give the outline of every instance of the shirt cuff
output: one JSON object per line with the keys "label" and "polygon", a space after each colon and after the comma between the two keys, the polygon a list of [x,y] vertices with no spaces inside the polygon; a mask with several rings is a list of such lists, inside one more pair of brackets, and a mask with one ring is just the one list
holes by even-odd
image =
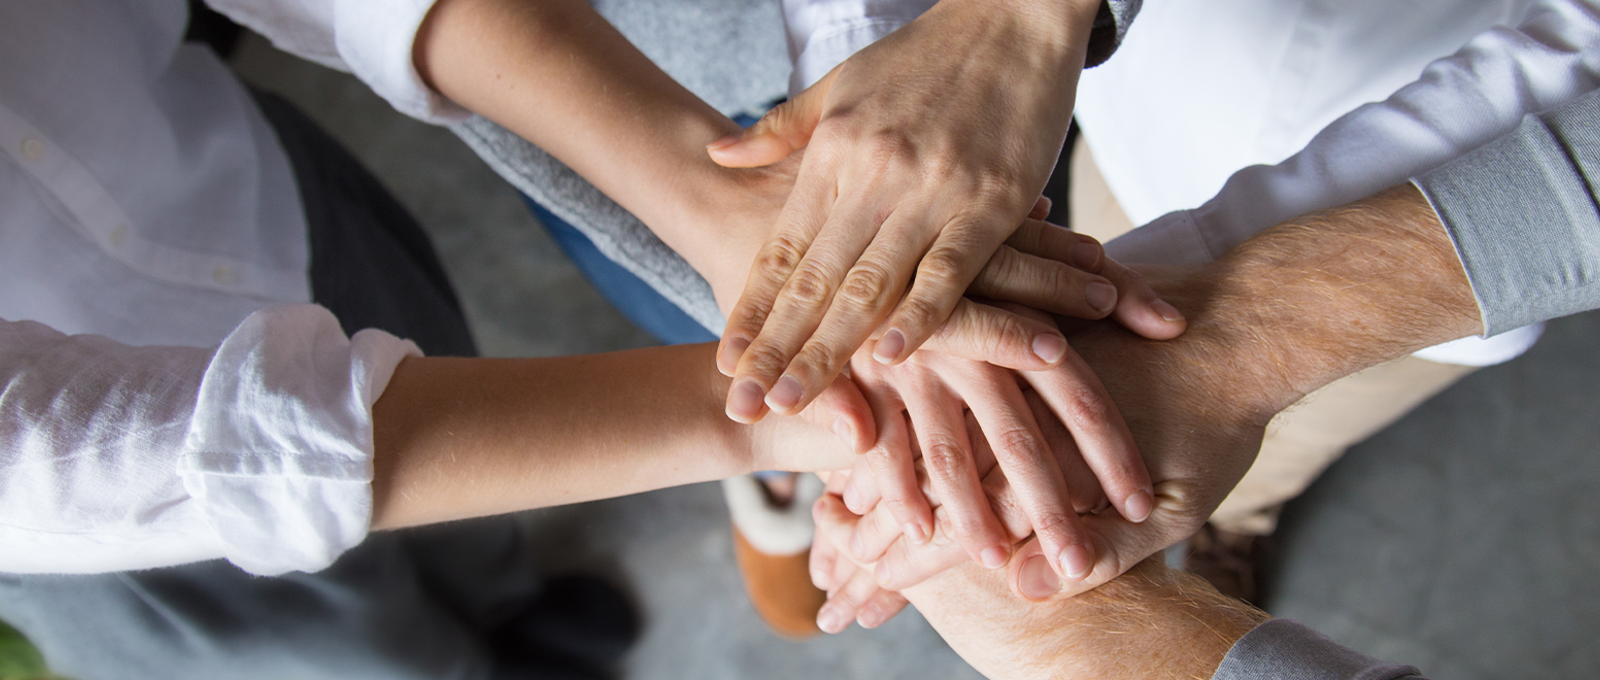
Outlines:
{"label": "shirt cuff", "polygon": [[[1450,233],[1480,308],[1486,337],[1525,325],[1600,307],[1600,216],[1594,198],[1597,189],[1580,169],[1600,166],[1600,106],[1565,106],[1547,117],[1527,116],[1515,131],[1413,180],[1422,191]],[[1600,102],[1593,94],[1580,102]]]}
{"label": "shirt cuff", "polygon": [[195,413],[178,467],[186,490],[200,504],[228,559],[242,569],[260,575],[319,570],[331,564],[340,554],[364,540],[371,522],[372,408],[401,359],[422,354],[414,344],[377,330],[364,330],[347,339],[331,312],[314,305],[293,305],[262,310],[248,317],[219,347],[202,380]]}
{"label": "shirt cuff", "polygon": [[472,114],[427,86],[416,69],[413,55],[417,31],[436,0],[339,0],[334,12],[334,33],[338,55],[353,73],[402,113],[435,124],[462,122]]}
{"label": "shirt cuff", "polygon": [[1300,680],[1395,680],[1415,678],[1420,680],[1420,672],[1415,667],[1384,663],[1339,645],[1309,628],[1288,619],[1269,619],[1248,633],[1234,644],[1213,676],[1213,680],[1263,680],[1285,678]]}

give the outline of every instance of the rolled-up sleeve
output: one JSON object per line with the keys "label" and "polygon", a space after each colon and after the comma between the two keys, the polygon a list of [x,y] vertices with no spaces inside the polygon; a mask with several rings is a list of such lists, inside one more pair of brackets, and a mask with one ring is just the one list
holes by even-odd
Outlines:
{"label": "rolled-up sleeve", "polygon": [[1600,95],[1597,91],[1542,115],[1527,115],[1514,131],[1415,179],[1450,233],[1479,305],[1486,335],[1493,335],[1531,323],[1600,308],[1600,207],[1595,200],[1600,187]]}
{"label": "rolled-up sleeve", "polygon": [[374,330],[346,338],[331,313],[310,304],[266,309],[249,317],[217,349],[126,346],[98,336],[67,336],[34,322],[0,322],[0,373],[6,384],[0,395],[0,571],[19,573],[90,573],[154,567],[224,557],[251,573],[265,575],[322,569],[366,537],[371,511],[372,441],[371,409],[400,360],[420,353],[414,344]]}
{"label": "rolled-up sleeve", "polygon": [[416,69],[413,57],[417,33],[436,0],[206,0],[213,8],[271,40],[276,47],[324,65],[353,73],[398,110],[415,118],[438,124],[459,122],[469,117],[471,113],[427,86]]}

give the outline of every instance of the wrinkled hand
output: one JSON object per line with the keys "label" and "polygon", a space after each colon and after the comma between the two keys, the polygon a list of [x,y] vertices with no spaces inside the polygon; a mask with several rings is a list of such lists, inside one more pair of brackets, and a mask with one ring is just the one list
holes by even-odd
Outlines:
{"label": "wrinkled hand", "polygon": [[[1299,395],[1283,383],[1271,362],[1263,362],[1254,336],[1236,334],[1226,322],[1229,302],[1208,299],[1208,282],[1201,273],[1188,272],[1157,287],[1190,313],[1191,327],[1181,339],[1154,343],[1107,324],[1089,324],[1069,336],[1075,349],[1098,375],[1128,423],[1154,483],[1155,505],[1147,520],[1137,524],[1113,513],[1086,514],[1080,518],[1098,553],[1093,569],[1083,580],[1060,579],[1034,538],[1020,547],[1012,561],[1010,584],[1015,593],[1032,601],[1080,594],[1112,579],[1154,553],[1194,533],[1252,464],[1268,419]],[[870,493],[851,504],[858,508],[870,507],[854,535],[834,541],[854,548],[841,553],[818,542],[818,560],[845,555],[874,571],[873,585],[897,591],[968,560],[946,508],[936,508],[933,539],[920,545],[903,539],[888,508],[875,507]],[[982,479],[997,517],[1016,540],[1027,536],[1028,525],[1011,482],[998,466]],[[872,597],[864,583],[846,590],[830,564],[816,563],[812,572],[820,587],[847,595],[829,604],[847,611]],[[1070,450],[1073,444],[1054,429],[1056,450]],[[820,521],[825,510],[848,510],[840,498],[836,508],[818,507]]]}
{"label": "wrinkled hand", "polygon": [[[777,222],[777,231],[757,255],[724,334],[717,365],[736,382],[728,403],[730,416],[747,423],[761,417],[766,408],[789,414],[813,399],[876,328],[884,327],[876,356],[890,364],[906,359],[950,317],[967,289],[1027,215],[1055,163],[1070,120],[1072,102],[1097,1],[1015,2],[1008,0],[946,0],[897,32],[856,54],[796,100],[770,114],[740,142],[712,144],[713,157],[727,166],[768,164],[804,144],[806,152],[794,190]],[[1076,315],[1097,318],[1110,313],[1116,302],[1104,278],[1088,277],[1071,294],[1054,298]]]}

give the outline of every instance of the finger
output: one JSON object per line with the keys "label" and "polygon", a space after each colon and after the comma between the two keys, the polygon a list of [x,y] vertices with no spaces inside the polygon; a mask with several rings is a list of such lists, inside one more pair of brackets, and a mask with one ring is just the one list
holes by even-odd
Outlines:
{"label": "finger", "polygon": [[1180,311],[1157,294],[1141,274],[1117,261],[1107,258],[1102,273],[1118,290],[1118,303],[1112,315],[1120,324],[1144,337],[1155,340],[1164,340],[1176,337],[1186,330],[1186,319]]}
{"label": "finger", "polygon": [[818,612],[816,622],[819,629],[826,633],[835,634],[843,631],[854,621],[864,605],[881,591],[872,573],[864,569],[858,569],[843,586],[831,592],[826,602]]}
{"label": "finger", "polygon": [[876,440],[876,424],[870,407],[856,383],[844,375],[840,375],[802,412],[802,416],[812,424],[832,431],[856,453],[865,453]]}
{"label": "finger", "polygon": [[920,489],[911,453],[911,445],[901,402],[886,390],[869,390],[866,395],[877,419],[879,439],[865,455],[869,467],[882,496],[879,505],[893,516],[905,535],[915,543],[925,542],[933,529],[932,511]]}
{"label": "finger", "polygon": [[1094,547],[1073,507],[1059,466],[1011,374],[995,367],[980,365],[966,376],[951,376],[957,390],[965,396],[992,447],[999,463],[1049,556],[1053,557],[1052,565],[1063,577],[1074,579],[1086,576],[1094,561]]}
{"label": "finger", "polygon": [[859,515],[865,515],[874,509],[881,497],[877,484],[871,470],[870,459],[865,456],[859,456],[856,462],[842,492],[843,501],[850,510]]}
{"label": "finger", "polygon": [[[836,547],[827,538],[819,527],[813,538],[813,543],[808,555],[808,571],[814,585],[820,590],[827,591],[834,589],[839,583],[835,582],[834,577],[835,563],[842,559]],[[817,511],[814,503],[813,510],[814,520],[820,522],[816,517]]]}
{"label": "finger", "polygon": [[1006,240],[1006,244],[1023,253],[1071,265],[1090,273],[1101,273],[1106,258],[1103,246],[1093,237],[1038,219],[1025,220],[1014,233]]}
{"label": "finger", "polygon": [[1037,391],[1039,396],[1072,435],[1084,461],[1094,473],[1107,497],[1122,516],[1133,522],[1145,521],[1155,505],[1150,476],[1131,433],[1112,399],[1099,379],[1075,352],[1069,351],[1065,360],[1054,371],[1022,372],[1022,377]]}
{"label": "finger", "polygon": [[991,223],[994,217],[988,216],[966,222],[969,218],[963,215],[945,226],[917,263],[914,281],[909,292],[897,305],[885,324],[886,329],[873,356],[876,360],[891,365],[902,361],[918,348],[943,325],[974,280],[1011,230],[1001,232]]}
{"label": "finger", "polygon": [[1009,246],[1001,246],[968,289],[969,294],[1017,303],[1065,316],[1089,319],[1100,319],[1112,314],[1118,305],[1119,291],[1109,279],[1057,261],[1023,253]]}
{"label": "finger", "polygon": [[781,214],[778,235],[763,246],[753,263],[741,296],[729,315],[718,350],[717,365],[722,374],[735,378],[730,390],[727,408],[729,417],[739,422],[749,423],[757,420],[766,412],[765,397],[772,384],[770,377],[763,381],[752,378],[747,364],[767,364],[767,371],[755,371],[757,375],[775,376],[787,362],[792,350],[774,353],[771,347],[759,350],[765,352],[752,358],[750,349],[777,309],[787,286],[802,263],[806,261],[834,195],[827,182],[815,180],[797,183]]}
{"label": "finger", "polygon": [[[877,224],[875,212],[882,208],[870,202],[868,193],[851,209],[837,211],[838,219],[831,217],[816,245],[795,275],[797,281],[811,276],[806,288],[816,288],[821,294],[802,299],[800,288],[782,293],[774,309],[774,319],[779,318],[778,308],[795,296],[795,321],[791,324],[786,306],[782,326],[770,321],[755,343],[762,343],[770,333],[775,345],[802,339],[804,345],[794,354],[767,400],[768,407],[783,414],[803,406],[816,392],[817,387],[835,375],[880,325],[901,298],[931,238],[919,235],[920,213],[914,209],[898,209]],[[892,329],[878,339],[875,357],[888,345],[904,342]],[[809,272],[814,257],[818,274]],[[844,268],[842,277],[835,275]]]}
{"label": "finger", "polygon": [[1046,441],[1050,444],[1062,473],[1075,512],[1081,515],[1098,513],[1111,506],[1099,481],[1085,461],[1071,434],[1050,409],[1036,391],[1031,389],[1025,391],[1024,395]]}
{"label": "finger", "polygon": [[1051,199],[1041,194],[1028,214],[1028,219],[1039,220],[1043,220],[1047,218],[1053,205]]}
{"label": "finger", "polygon": [[867,629],[873,629],[882,625],[890,620],[906,607],[909,603],[905,597],[897,592],[880,589],[859,608],[856,620],[861,627]]}
{"label": "finger", "polygon": [[[770,313],[738,363],[737,377],[753,379],[769,389],[765,404],[776,412],[790,414],[805,406],[840,371],[877,325],[882,313],[853,327],[841,326],[838,320],[848,309],[887,308],[891,301],[867,299],[871,296],[898,296],[911,272],[911,263],[921,251],[915,244],[905,243],[908,253],[887,253],[874,239],[882,231],[895,229],[892,222],[904,222],[896,213],[881,217],[880,195],[870,191],[831,208],[816,237],[774,299]],[[792,215],[786,205],[783,217]]]}
{"label": "finger", "polygon": [[930,370],[911,373],[900,394],[915,427],[915,435],[920,445],[923,465],[931,486],[938,494],[949,517],[949,530],[952,538],[966,549],[972,559],[992,569],[1003,566],[1008,556],[1010,543],[988,503],[975,464],[965,423],[964,404]]}
{"label": "finger", "polygon": [[1193,534],[1205,519],[1183,510],[1182,493],[1176,491],[1170,495],[1159,496],[1157,509],[1147,522],[1135,525],[1116,515],[1108,514],[1083,518],[1092,536],[1096,537],[1098,559],[1090,574],[1082,579],[1064,581],[1057,579],[1037,541],[1032,539],[1018,548],[1010,566],[1008,580],[1014,593],[1030,601],[1057,600],[1076,596],[1112,580],[1136,566],[1145,559]]}
{"label": "finger", "polygon": [[1065,338],[1053,324],[964,298],[957,303],[950,317],[922,347],[927,350],[1019,370],[1041,370],[1051,368],[1064,357],[1068,346]]}
{"label": "finger", "polygon": [[833,81],[833,72],[789,100],[771,109],[742,135],[734,135],[717,140],[707,145],[707,151],[713,161],[725,167],[740,168],[763,166],[778,162],[807,145],[821,117],[826,97]]}

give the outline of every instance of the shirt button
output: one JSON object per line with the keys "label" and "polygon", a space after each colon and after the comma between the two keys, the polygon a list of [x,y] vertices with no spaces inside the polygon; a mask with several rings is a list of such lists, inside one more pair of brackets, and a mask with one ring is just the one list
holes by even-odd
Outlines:
{"label": "shirt button", "polygon": [[40,161],[44,156],[46,151],[44,142],[40,139],[34,136],[30,136],[23,139],[20,146],[21,153],[27,159],[31,161]]}
{"label": "shirt button", "polygon": [[109,236],[110,244],[114,247],[120,247],[125,243],[128,237],[128,226],[124,224],[118,226],[112,230]]}
{"label": "shirt button", "polygon": [[212,275],[215,282],[221,285],[231,285],[235,280],[235,273],[233,269],[226,265],[217,265],[213,270]]}

